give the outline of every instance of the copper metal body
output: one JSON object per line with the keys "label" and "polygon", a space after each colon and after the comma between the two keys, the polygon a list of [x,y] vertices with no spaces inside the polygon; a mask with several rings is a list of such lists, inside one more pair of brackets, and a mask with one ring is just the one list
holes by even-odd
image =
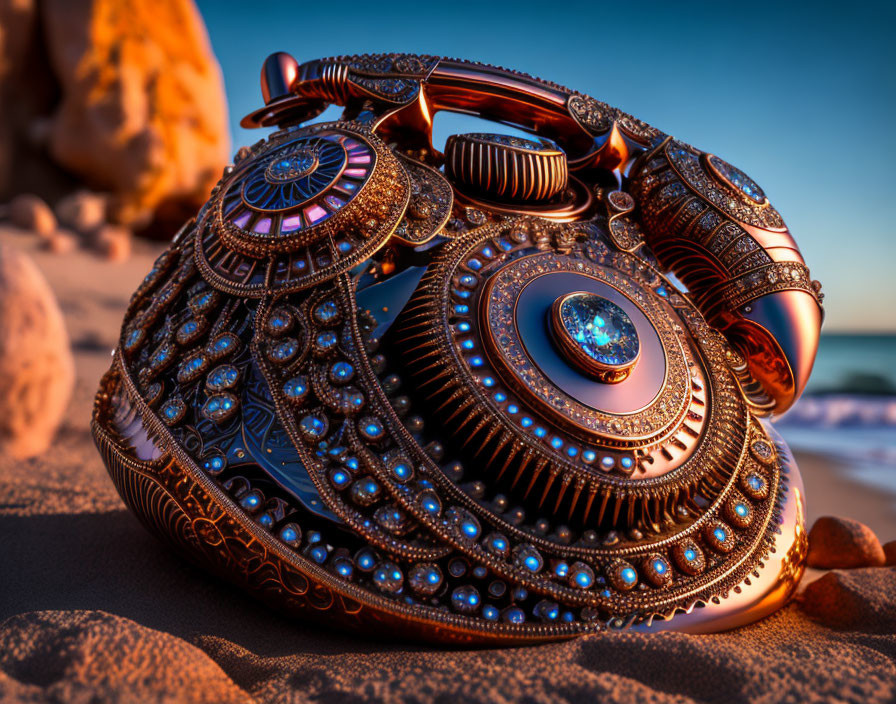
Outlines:
{"label": "copper metal body", "polygon": [[[536,642],[619,628],[700,632],[734,627],[771,613],[789,598],[801,576],[806,552],[801,485],[793,457],[762,418],[791,406],[811,371],[821,319],[820,294],[783,222],[758,186],[737,168],[675,140],[625,113],[563,87],[503,69],[430,56],[372,55],[299,63],[281,52],[268,58],[261,74],[265,107],[243,119],[244,126],[280,126],[269,139],[240,151],[200,213],[184,227],[132,299],[114,361],[97,397],[92,429],[122,498],[148,526],[192,559],[284,610],[353,628],[432,641],[494,644]],[[507,135],[455,135],[442,154],[431,142],[432,116],[441,109],[470,113],[531,132],[534,142]],[[332,103],[345,107],[342,120],[304,125]],[[680,292],[663,274],[671,269],[688,289]]]}

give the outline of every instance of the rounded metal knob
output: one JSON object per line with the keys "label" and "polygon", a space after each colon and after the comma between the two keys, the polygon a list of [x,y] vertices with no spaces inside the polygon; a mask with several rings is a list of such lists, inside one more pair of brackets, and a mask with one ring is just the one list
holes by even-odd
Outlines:
{"label": "rounded metal knob", "polygon": [[261,76],[261,89],[264,101],[266,105],[290,94],[292,84],[298,76],[299,70],[299,65],[295,58],[286,52],[276,52],[267,57],[262,67]]}
{"label": "rounded metal knob", "polygon": [[553,142],[545,138],[526,139],[508,135],[475,133],[450,136],[446,144],[446,173],[461,190],[492,200],[513,203],[537,203],[549,201],[566,189],[568,181],[567,159],[563,150]]}

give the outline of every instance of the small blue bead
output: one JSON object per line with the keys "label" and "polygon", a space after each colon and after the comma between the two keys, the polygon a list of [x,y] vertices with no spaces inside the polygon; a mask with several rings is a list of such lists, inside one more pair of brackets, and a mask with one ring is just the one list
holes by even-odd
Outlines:
{"label": "small blue bead", "polygon": [[500,615],[498,609],[490,605],[485,605],[482,610],[482,617],[490,621],[497,621]]}

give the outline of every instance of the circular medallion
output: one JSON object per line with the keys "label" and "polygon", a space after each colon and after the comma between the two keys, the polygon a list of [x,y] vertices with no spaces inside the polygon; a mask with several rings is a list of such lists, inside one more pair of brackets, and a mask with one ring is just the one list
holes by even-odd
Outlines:
{"label": "circular medallion", "polygon": [[554,340],[561,352],[568,361],[586,374],[606,383],[616,383],[625,379],[638,359],[640,351],[638,335],[632,320],[622,308],[606,298],[590,293],[581,291],[557,297],[551,307],[550,325]]}
{"label": "circular medallion", "polygon": [[259,149],[257,154],[244,160],[215,193],[209,213],[197,226],[196,261],[205,278],[217,288],[239,295],[256,296],[271,288],[280,291],[301,290],[330,279],[371,256],[386,243],[406,214],[412,189],[407,169],[385,144],[366,127],[352,123],[320,123],[279,134]]}
{"label": "circular medallion", "polygon": [[[317,250],[332,262],[362,250],[367,257],[380,247],[396,227],[407,206],[411,186],[405,169],[387,146],[365,127],[348,123],[322,123],[291,131],[273,140],[255,156],[246,160],[222,188],[213,211],[214,228],[228,247],[246,255],[260,257],[275,253],[292,253],[322,241],[326,246]],[[319,256],[306,267],[315,270]]]}
{"label": "circular medallion", "polygon": [[376,153],[367,142],[351,135],[334,131],[328,133],[301,136],[283,145],[255,163],[240,183],[240,188],[230,190],[224,200],[223,217],[226,224],[269,238],[299,234],[327,221],[355,199],[372,174],[376,161]]}

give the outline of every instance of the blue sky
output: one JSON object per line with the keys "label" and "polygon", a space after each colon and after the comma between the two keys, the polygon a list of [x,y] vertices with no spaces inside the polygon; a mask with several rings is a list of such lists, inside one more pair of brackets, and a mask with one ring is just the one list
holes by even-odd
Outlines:
{"label": "blue sky", "polygon": [[[892,218],[896,195],[891,170],[896,164],[896,131],[893,126],[896,103],[896,3],[783,4],[744,3],[602,2],[402,2],[375,3],[200,0],[199,5],[225,77],[235,146],[257,141],[259,133],[238,128],[239,118],[261,104],[258,75],[264,57],[275,50],[289,51],[300,61],[336,54],[399,51],[445,55],[507,66],[567,85],[626,110],[671,134],[736,164],[759,182],[792,229],[815,278],[824,283],[827,331],[896,331],[896,227]],[[444,116],[436,118],[437,137],[469,129],[460,117]]]}

